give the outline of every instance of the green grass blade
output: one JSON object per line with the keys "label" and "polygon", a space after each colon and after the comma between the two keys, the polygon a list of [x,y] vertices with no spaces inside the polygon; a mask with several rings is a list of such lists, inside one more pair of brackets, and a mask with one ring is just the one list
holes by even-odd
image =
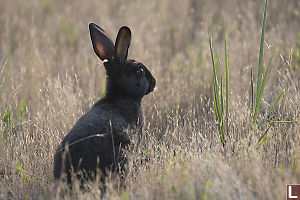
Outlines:
{"label": "green grass blade", "polygon": [[254,101],[254,95],[253,80],[253,69],[251,65],[250,67],[250,85],[251,89],[250,87],[251,92],[251,96],[250,99],[251,97],[250,107],[251,113],[253,113]]}
{"label": "green grass blade", "polygon": [[215,94],[214,97],[214,108],[216,120],[217,121],[219,122],[219,118],[217,106],[216,101]]}
{"label": "green grass blade", "polygon": [[217,84],[218,83],[214,83],[214,94],[215,92],[214,96],[215,104],[218,118],[217,116],[216,120],[218,121],[219,124],[221,120],[221,114],[220,105],[219,96]]}
{"label": "green grass blade", "polygon": [[221,117],[220,112],[220,103],[219,98],[218,85],[216,75],[215,64],[213,52],[212,47],[211,39],[210,37],[209,42],[211,55],[213,70],[213,76],[214,92],[214,96],[215,104],[217,105],[215,105],[217,112],[218,117],[218,121],[220,121]]}
{"label": "green grass blade", "polygon": [[300,121],[273,121],[269,122],[265,122],[270,124],[281,123],[300,123]]}
{"label": "green grass blade", "polygon": [[221,139],[221,142],[224,146],[225,140],[225,138],[224,131],[225,133],[224,128],[224,121],[222,118],[221,125],[221,133],[220,131],[221,137],[220,135]]}
{"label": "green grass blade", "polygon": [[[211,57],[212,61],[213,71],[213,76],[214,94],[214,102],[215,112],[217,124],[218,131],[220,135],[220,139],[222,144],[224,145],[225,141],[224,130],[224,124],[221,112],[223,113],[223,101],[222,82],[222,78],[221,81],[221,100],[222,98],[221,105],[220,104],[220,100],[218,88],[218,84],[216,74],[215,63],[213,51],[212,46],[211,38],[210,37],[209,41]],[[221,107],[222,104],[222,109]]]}
{"label": "green grass blade", "polygon": [[267,78],[269,73],[270,67],[270,65],[271,63],[275,52],[274,52],[271,57],[268,64],[267,68],[264,74],[263,80],[260,91],[259,95],[259,99],[261,100],[265,87]]}
{"label": "green grass blade", "polygon": [[221,105],[221,117],[219,121],[221,125],[221,133],[220,131],[221,137],[221,142],[223,145],[225,140],[224,131],[224,116],[223,118],[224,114],[224,99],[223,90],[223,86],[222,77],[220,78],[220,82],[221,98],[220,97]]}
{"label": "green grass blade", "polygon": [[221,117],[223,118],[221,118],[223,121],[224,111],[224,102],[223,97],[224,99],[223,94],[223,87],[222,76],[220,79],[220,92],[221,90],[220,94],[221,92],[220,96],[221,95],[220,99],[221,105],[221,110],[220,108],[221,112]]}
{"label": "green grass blade", "polygon": [[229,107],[229,77],[228,64],[228,60],[227,45],[226,35],[225,28],[224,29],[224,35],[225,51],[225,74],[226,78],[225,82],[226,81],[225,85],[226,89],[226,117],[228,117]]}
{"label": "green grass blade", "polygon": [[259,128],[265,121],[269,116],[270,114],[278,104],[281,99],[283,96],[285,92],[285,90],[282,90],[282,92],[280,94],[273,103],[265,118],[264,118],[259,122],[258,127]]}
{"label": "green grass blade", "polygon": [[259,60],[258,66],[257,83],[256,98],[255,105],[255,109],[253,117],[253,123],[256,123],[257,115],[259,110],[261,99],[259,99],[259,95],[261,87],[262,72],[263,58],[264,40],[265,33],[266,15],[267,6],[268,0],[266,0],[265,3],[264,13],[262,26],[261,39],[260,43]]}
{"label": "green grass blade", "polygon": [[258,144],[260,144],[262,140],[265,136],[269,130],[272,126],[272,124],[270,124],[266,130],[261,136],[258,141]]}
{"label": "green grass blade", "polygon": [[[259,106],[261,103],[262,97],[265,87],[267,78],[269,73],[271,61],[272,61],[274,54],[275,53],[273,53],[268,64],[266,71],[265,71],[262,84],[258,94],[258,101],[256,102]],[[255,112],[258,112],[258,110],[255,110]]]}
{"label": "green grass blade", "polygon": [[258,144],[259,146],[262,140],[265,136],[269,130],[271,128],[272,124],[281,123],[300,123],[300,121],[273,121],[269,122],[265,122],[270,125],[268,127],[266,130],[261,136],[258,141]]}

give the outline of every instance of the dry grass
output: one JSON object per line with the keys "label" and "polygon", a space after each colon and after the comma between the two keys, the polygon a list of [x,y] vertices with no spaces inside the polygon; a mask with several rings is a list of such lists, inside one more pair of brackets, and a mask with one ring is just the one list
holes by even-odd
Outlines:
{"label": "dry grass", "polygon": [[[99,198],[100,192],[96,184],[92,185],[89,192],[83,193],[79,191],[62,196],[64,186],[54,184],[52,175],[54,150],[80,116],[88,110],[95,101],[103,95],[104,69],[92,50],[88,29],[88,22],[93,21],[105,28],[110,35],[115,36],[119,27],[125,24],[132,28],[133,37],[129,57],[142,61],[157,79],[157,87],[155,92],[144,98],[144,109],[146,118],[145,137],[148,141],[140,147],[140,153],[131,154],[130,170],[124,187],[119,187],[117,179],[109,179],[105,199],[284,199],[286,183],[300,183],[300,124],[274,124],[267,133],[268,139],[263,145],[257,146],[258,139],[266,129],[266,124],[260,130],[253,132],[250,126],[251,117],[249,113],[250,65],[257,69],[260,33],[264,2],[256,0],[250,1],[231,0],[226,2],[218,0],[206,1],[191,0],[187,1],[142,1],[138,0],[112,1],[39,0],[25,1],[12,0],[8,1],[0,0],[0,110],[1,114],[0,133],[0,199],[94,199]],[[273,0],[269,4],[265,41],[266,39],[265,64],[276,49],[260,113],[265,114],[268,107],[282,89],[286,89],[286,94],[272,115],[272,120],[300,120],[300,82],[300,38],[296,35],[300,33],[300,2],[296,0],[285,1]],[[215,51],[220,52],[221,67],[218,73],[223,74],[224,70],[222,27],[226,23],[230,62],[230,103],[229,131],[226,137],[226,146],[222,148],[214,120],[211,64],[209,54],[208,33],[212,32]],[[142,164],[132,163],[141,156],[149,156],[150,161]],[[10,106],[12,111],[11,116],[6,115]]]}

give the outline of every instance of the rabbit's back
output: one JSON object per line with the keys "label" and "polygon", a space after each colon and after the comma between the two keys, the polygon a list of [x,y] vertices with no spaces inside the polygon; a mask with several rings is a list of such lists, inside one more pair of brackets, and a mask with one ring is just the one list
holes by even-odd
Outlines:
{"label": "rabbit's back", "polygon": [[[97,166],[104,173],[106,168],[111,168],[126,162],[122,152],[123,148],[129,145],[133,136],[140,131],[143,123],[143,115],[139,105],[127,100],[121,100],[113,104],[107,103],[102,99],[91,108],[91,110],[81,117],[64,139],[62,143],[58,148],[55,155],[55,159],[54,174],[55,178],[59,178],[62,172],[67,174],[68,181],[70,182],[70,170],[72,165],[74,171],[84,170],[90,172],[95,172]],[[67,148],[68,152],[66,152],[65,158],[63,155]]]}

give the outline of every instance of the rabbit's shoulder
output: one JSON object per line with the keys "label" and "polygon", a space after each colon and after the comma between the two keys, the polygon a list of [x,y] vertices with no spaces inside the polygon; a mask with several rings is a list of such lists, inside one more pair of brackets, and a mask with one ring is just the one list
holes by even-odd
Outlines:
{"label": "rabbit's shoulder", "polygon": [[84,138],[89,137],[92,135],[105,135],[111,131],[118,132],[125,130],[128,126],[127,122],[118,112],[113,106],[106,104],[101,105],[95,106],[85,114],[77,121],[75,125],[67,135],[64,139],[66,143],[66,141],[71,142]]}

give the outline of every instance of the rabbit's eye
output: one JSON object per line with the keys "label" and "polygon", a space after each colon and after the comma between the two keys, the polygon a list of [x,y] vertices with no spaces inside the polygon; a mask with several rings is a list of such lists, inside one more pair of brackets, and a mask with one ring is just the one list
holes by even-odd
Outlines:
{"label": "rabbit's eye", "polygon": [[142,68],[138,68],[140,69],[137,69],[136,73],[138,77],[143,77],[145,74],[144,70]]}

